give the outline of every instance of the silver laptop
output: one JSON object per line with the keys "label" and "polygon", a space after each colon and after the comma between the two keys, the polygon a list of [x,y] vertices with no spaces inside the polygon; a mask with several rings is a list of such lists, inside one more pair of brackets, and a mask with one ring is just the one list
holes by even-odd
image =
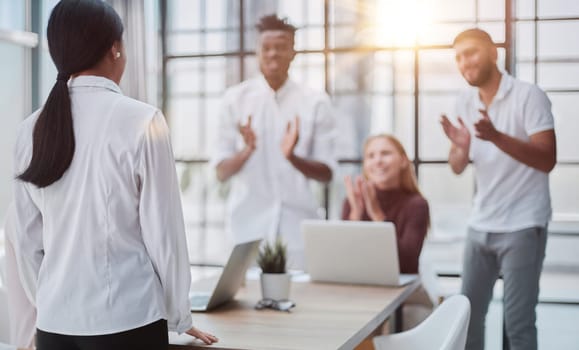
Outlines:
{"label": "silver laptop", "polygon": [[394,286],[401,286],[409,283],[416,279],[417,275],[400,274],[397,249],[395,227],[393,223],[385,222],[341,221],[307,220],[302,222],[302,233],[304,237],[305,249],[306,268],[312,281]]}
{"label": "silver laptop", "polygon": [[213,283],[206,281],[202,281],[193,284],[190,294],[191,310],[201,312],[213,309],[233,299],[245,279],[246,270],[255,259],[260,245],[261,239],[238,244],[234,248],[219,278],[213,279]]}

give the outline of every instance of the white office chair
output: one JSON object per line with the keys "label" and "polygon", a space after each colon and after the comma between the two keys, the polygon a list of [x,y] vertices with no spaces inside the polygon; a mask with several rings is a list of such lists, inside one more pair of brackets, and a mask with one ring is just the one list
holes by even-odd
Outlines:
{"label": "white office chair", "polygon": [[429,317],[416,327],[410,330],[405,332],[388,335],[377,336],[372,339],[376,350],[391,350],[395,349],[416,350],[464,350],[466,342],[467,331],[470,318],[470,302],[464,295],[456,295],[451,297],[441,304]]}

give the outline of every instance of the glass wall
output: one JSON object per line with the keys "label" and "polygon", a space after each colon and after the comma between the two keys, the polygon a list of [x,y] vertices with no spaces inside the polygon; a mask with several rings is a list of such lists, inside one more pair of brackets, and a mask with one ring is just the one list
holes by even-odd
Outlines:
{"label": "glass wall", "polygon": [[[293,0],[289,1],[200,1],[167,1],[167,73],[166,112],[172,128],[176,154],[180,160],[187,224],[193,257],[202,260],[222,259],[220,248],[228,240],[223,231],[224,203],[228,185],[217,184],[213,171],[206,164],[213,142],[221,95],[226,88],[258,73],[254,54],[256,39],[254,24],[261,15],[273,13],[288,17],[291,23],[299,27],[296,38],[296,49],[300,52],[290,70],[291,78],[319,90],[325,90],[332,96],[339,131],[338,154],[344,161],[341,170],[330,187],[328,213],[331,218],[338,217],[344,195],[341,180],[345,174],[359,172],[360,146],[370,133],[386,132],[393,133],[401,139],[416,164],[425,193],[431,202],[435,230],[441,234],[454,233],[464,222],[455,218],[457,211],[467,214],[472,194],[472,173],[468,172],[460,177],[451,176],[445,167],[434,163],[445,161],[448,144],[438,125],[439,114],[451,112],[455,93],[465,85],[457,72],[449,44],[456,32],[477,24],[488,29],[499,43],[505,39],[504,7],[492,16],[486,14],[490,10],[474,1],[448,1],[432,9],[430,2]],[[444,176],[456,192],[435,191],[438,176]],[[324,204],[326,198],[320,196],[320,203]],[[423,171],[433,176],[422,176]]]}
{"label": "glass wall", "polygon": [[[256,36],[255,23],[262,15],[274,13],[287,17],[297,27],[296,48],[300,51],[289,72],[294,80],[331,94],[339,132],[338,147],[341,167],[326,196],[320,187],[320,205],[327,207],[327,217],[338,218],[344,194],[341,179],[346,174],[358,173],[362,142],[370,133],[389,132],[400,138],[414,162],[422,189],[431,206],[433,223],[430,237],[463,235],[474,189],[474,174],[470,169],[460,176],[452,175],[446,163],[449,145],[437,121],[443,112],[452,116],[456,93],[466,86],[456,67],[451,42],[457,31],[475,26],[489,30],[499,49],[501,65],[523,80],[534,82],[546,90],[553,103],[558,141],[559,162],[550,179],[556,220],[576,220],[579,212],[579,145],[575,134],[579,124],[574,114],[579,92],[579,45],[577,41],[560,39],[579,30],[579,2],[572,0],[357,0],[142,0],[146,3],[148,36],[154,40],[157,34],[157,15],[166,24],[162,51],[153,46],[148,52],[149,61],[163,62],[163,83],[148,79],[149,89],[158,91],[159,98],[151,98],[163,107],[170,123],[181,183],[192,257],[198,262],[221,262],[230,240],[224,233],[225,200],[228,190],[227,184],[219,184],[207,163],[212,148],[222,93],[228,87],[259,73],[255,56]],[[0,220],[10,199],[11,151],[16,123],[43,102],[57,74],[49,57],[44,33],[49,13],[57,0],[31,1],[0,0],[0,52],[3,81],[0,85],[0,98],[6,115],[0,137],[2,167],[0,173]],[[152,64],[148,73],[154,79],[160,73]]]}
{"label": "glass wall", "polygon": [[22,1],[0,0],[0,29],[5,30],[24,31],[28,28],[26,26],[27,20],[27,1]]}
{"label": "glass wall", "polygon": [[579,97],[579,42],[575,40],[566,40],[569,34],[579,31],[579,2],[571,0],[517,0],[517,27],[516,64],[518,76],[525,80],[536,83],[546,91],[553,104],[557,136],[558,159],[559,163],[551,175],[551,187],[555,220],[566,221],[579,220],[579,142],[576,135],[579,128],[579,120],[576,114]]}
{"label": "glass wall", "polygon": [[440,114],[452,116],[457,92],[466,86],[456,67],[451,42],[455,35],[463,29],[477,26],[489,31],[499,49],[499,65],[524,80],[537,83],[549,93],[556,118],[559,150],[559,164],[551,176],[555,219],[577,218],[579,211],[579,188],[576,184],[579,145],[573,135],[579,126],[573,115],[579,79],[579,43],[558,40],[562,33],[577,32],[578,2],[571,0],[484,0],[397,1],[391,0],[287,0],[269,1],[247,0],[166,0],[166,70],[165,110],[171,126],[183,191],[187,227],[190,239],[192,257],[198,262],[223,261],[223,242],[230,243],[223,230],[227,184],[219,184],[206,162],[212,149],[221,96],[226,88],[258,73],[254,52],[256,43],[255,22],[264,14],[277,13],[298,27],[296,46],[299,53],[290,70],[291,79],[329,93],[334,103],[339,134],[338,150],[342,166],[330,187],[329,198],[320,194],[320,204],[327,204],[329,218],[338,218],[344,194],[341,180],[344,174],[358,173],[362,141],[370,134],[388,132],[400,138],[414,162],[422,189],[431,206],[432,222],[431,237],[463,236],[474,190],[474,174],[470,168],[460,176],[453,175],[446,163],[449,144],[439,125]]}
{"label": "glass wall", "polygon": [[2,127],[0,131],[0,221],[3,222],[7,207],[12,197],[12,190],[11,183],[13,175],[13,160],[12,151],[15,140],[15,131],[18,123],[24,116],[30,112],[30,62],[31,48],[35,46],[37,41],[36,35],[30,32],[27,8],[27,1],[20,1],[0,0],[0,75],[3,79],[0,83],[0,106],[2,106]]}

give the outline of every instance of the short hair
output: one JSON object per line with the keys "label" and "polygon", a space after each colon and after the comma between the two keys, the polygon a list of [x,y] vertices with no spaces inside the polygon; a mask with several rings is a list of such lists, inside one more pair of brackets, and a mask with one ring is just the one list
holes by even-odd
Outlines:
{"label": "short hair", "polygon": [[258,23],[256,24],[256,28],[260,34],[264,32],[264,31],[277,30],[286,32],[294,36],[297,29],[296,27],[289,23],[287,18],[279,18],[277,15],[273,14],[271,15],[267,15],[260,18]]}
{"label": "short hair", "polygon": [[473,28],[464,31],[458,34],[455,38],[453,42],[453,46],[465,40],[469,39],[473,39],[482,43],[493,45],[495,44],[489,34],[485,31],[481,29],[477,28]]}

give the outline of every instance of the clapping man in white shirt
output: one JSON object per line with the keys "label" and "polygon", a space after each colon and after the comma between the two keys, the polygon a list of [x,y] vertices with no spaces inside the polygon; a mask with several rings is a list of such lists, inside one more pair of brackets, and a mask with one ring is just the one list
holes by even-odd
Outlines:
{"label": "clapping man in white shirt", "polygon": [[245,81],[231,88],[225,93],[216,150],[211,162],[216,166],[217,176],[220,181],[231,180],[231,190],[228,200],[228,228],[237,243],[257,238],[272,239],[280,234],[288,246],[289,260],[291,267],[301,267],[303,263],[303,244],[300,232],[300,220],[318,217],[318,203],[310,188],[310,180],[326,183],[331,180],[337,163],[334,158],[334,119],[329,98],[324,92],[315,92],[292,81],[289,77],[288,71],[295,56],[294,39],[296,28],[276,16],[272,15],[261,18],[257,26],[259,37],[257,53],[261,73],[259,77]]}

